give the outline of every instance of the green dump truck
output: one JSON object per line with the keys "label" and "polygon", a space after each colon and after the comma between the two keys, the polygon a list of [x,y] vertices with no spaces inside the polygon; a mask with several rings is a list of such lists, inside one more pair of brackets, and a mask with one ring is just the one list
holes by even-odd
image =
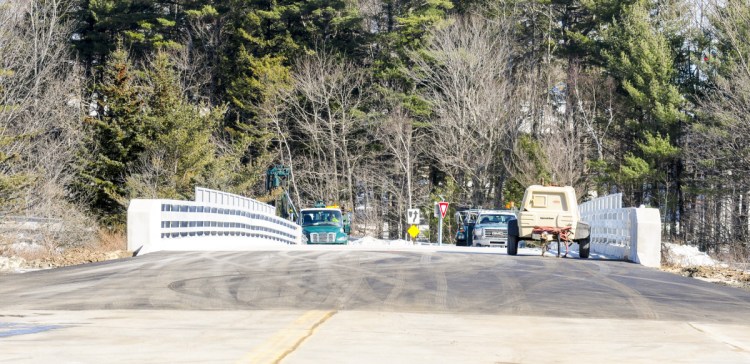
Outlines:
{"label": "green dump truck", "polygon": [[299,224],[302,228],[303,235],[302,240],[304,244],[331,244],[344,245],[348,244],[350,229],[350,214],[343,214],[339,208],[331,207],[316,208],[302,209],[299,214]]}

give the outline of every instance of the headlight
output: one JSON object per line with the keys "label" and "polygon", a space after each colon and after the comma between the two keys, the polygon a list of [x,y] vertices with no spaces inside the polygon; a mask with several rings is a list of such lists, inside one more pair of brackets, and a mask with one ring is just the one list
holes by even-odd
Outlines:
{"label": "headlight", "polygon": [[338,243],[339,242],[346,241],[348,240],[348,236],[344,235],[345,236],[341,236],[337,238]]}
{"label": "headlight", "polygon": [[302,244],[308,244],[309,240],[308,236],[305,234],[303,234],[302,237]]}
{"label": "headlight", "polygon": [[480,237],[483,235],[483,230],[482,228],[478,228],[474,230],[474,235]]}

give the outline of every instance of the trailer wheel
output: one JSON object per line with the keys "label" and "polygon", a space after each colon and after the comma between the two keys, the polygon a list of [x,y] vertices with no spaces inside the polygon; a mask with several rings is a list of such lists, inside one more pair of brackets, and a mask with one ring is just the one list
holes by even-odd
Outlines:
{"label": "trailer wheel", "polygon": [[509,234],[507,240],[507,254],[515,256],[518,252],[518,245],[519,241],[518,236],[512,235]]}
{"label": "trailer wheel", "polygon": [[579,245],[579,257],[584,259],[589,258],[590,252],[590,237],[587,237],[587,238],[576,241]]}

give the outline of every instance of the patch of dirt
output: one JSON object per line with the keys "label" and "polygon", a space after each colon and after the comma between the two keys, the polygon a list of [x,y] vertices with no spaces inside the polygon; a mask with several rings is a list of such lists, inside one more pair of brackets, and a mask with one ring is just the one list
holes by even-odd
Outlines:
{"label": "patch of dirt", "polygon": [[19,242],[6,242],[0,245],[0,273],[8,273],[23,272],[31,270],[46,269],[97,262],[128,257],[132,257],[132,252],[127,251],[127,246],[124,234],[105,230],[99,230],[97,243],[85,246],[63,248],[53,243]]}
{"label": "patch of dirt", "polygon": [[675,266],[662,266],[661,270],[668,272],[677,274],[727,286],[744,289],[750,291],[750,273],[745,271],[726,267],[716,266],[679,267]]}
{"label": "patch of dirt", "polygon": [[60,253],[53,253],[42,256],[37,255],[32,259],[28,259],[20,256],[0,257],[0,273],[7,273],[22,272],[31,270],[48,269],[104,261],[123,258],[132,257],[132,252],[124,250],[108,251],[96,250],[85,248],[72,248]]}
{"label": "patch of dirt", "polygon": [[73,248],[67,250],[60,254],[52,255],[42,258],[31,260],[26,263],[26,268],[33,269],[44,269],[97,262],[122,258],[131,257],[132,253],[124,250],[108,251],[93,250],[85,248]]}

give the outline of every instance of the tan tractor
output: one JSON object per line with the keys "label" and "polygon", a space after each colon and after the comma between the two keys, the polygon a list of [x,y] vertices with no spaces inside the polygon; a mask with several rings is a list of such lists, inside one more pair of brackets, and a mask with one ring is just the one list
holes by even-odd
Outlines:
{"label": "tan tractor", "polygon": [[565,187],[532,185],[526,189],[517,219],[510,221],[508,225],[508,233],[507,250],[509,255],[517,255],[519,242],[526,240],[540,241],[542,245],[542,256],[546,250],[549,242],[558,241],[558,255],[559,257],[561,244],[565,244],[566,256],[569,244],[574,242],[579,244],[579,257],[588,259],[590,250],[590,225],[580,220],[575,190],[570,185]]}

